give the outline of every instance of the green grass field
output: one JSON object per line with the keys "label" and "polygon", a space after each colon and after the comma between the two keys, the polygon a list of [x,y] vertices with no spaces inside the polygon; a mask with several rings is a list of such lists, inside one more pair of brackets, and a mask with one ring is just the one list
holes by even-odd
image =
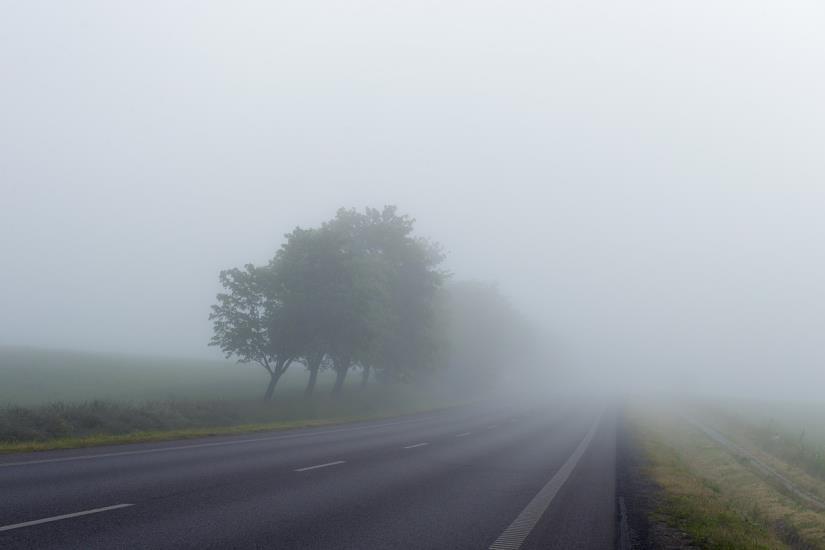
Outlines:
{"label": "green grass field", "polygon": [[[73,403],[91,400],[132,401],[186,399],[249,399],[261,397],[266,387],[268,374],[257,364],[238,364],[229,360],[187,359],[12,347],[0,347],[0,406],[9,405],[31,406],[55,402]],[[277,393],[290,394],[304,387],[307,375],[303,365],[295,364],[281,380]],[[331,383],[331,376],[320,376],[318,391],[326,391]],[[357,375],[349,381],[354,384]]]}

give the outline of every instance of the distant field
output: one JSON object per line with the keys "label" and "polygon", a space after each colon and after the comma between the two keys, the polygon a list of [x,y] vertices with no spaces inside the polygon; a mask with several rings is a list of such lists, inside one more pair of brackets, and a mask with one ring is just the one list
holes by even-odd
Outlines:
{"label": "distant field", "polygon": [[[78,402],[92,400],[133,401],[180,399],[235,399],[258,398],[264,393],[268,376],[260,366],[250,364],[242,365],[229,361],[156,357],[12,347],[0,347],[0,405],[36,405],[54,402]],[[293,393],[306,382],[305,369],[299,364],[281,380],[278,393]],[[329,383],[329,376],[319,380],[319,390],[324,392]]]}

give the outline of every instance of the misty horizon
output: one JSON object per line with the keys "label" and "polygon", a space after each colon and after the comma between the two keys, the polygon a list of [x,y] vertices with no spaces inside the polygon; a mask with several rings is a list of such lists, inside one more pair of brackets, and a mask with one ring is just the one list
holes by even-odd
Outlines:
{"label": "misty horizon", "polygon": [[4,204],[0,236],[0,344],[196,357],[221,357],[207,346],[212,331],[208,317],[221,269],[267,262],[295,226],[315,227],[340,208],[394,205],[417,220],[416,233],[442,243],[453,279],[494,282],[546,337],[553,360],[546,371],[582,378],[597,389],[687,391],[789,398],[819,398],[825,379],[820,332],[825,325],[823,181],[825,112],[820,105],[825,79],[817,68],[824,43],[819,28],[825,8],[812,2],[781,9],[770,3],[606,6],[597,12],[578,3],[530,4],[505,9],[500,3],[388,6],[348,2],[323,6],[292,3],[231,9],[218,3],[141,6],[12,6],[0,40],[5,84],[0,91],[0,187]]}

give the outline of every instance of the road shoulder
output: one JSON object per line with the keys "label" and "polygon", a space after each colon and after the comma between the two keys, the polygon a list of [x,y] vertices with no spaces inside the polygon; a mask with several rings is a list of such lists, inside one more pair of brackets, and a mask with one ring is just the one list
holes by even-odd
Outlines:
{"label": "road shoulder", "polygon": [[[662,487],[653,480],[650,474],[650,462],[629,420],[623,412],[619,416],[617,424],[616,475],[617,506],[620,516],[618,540],[625,534],[628,548],[635,550],[651,550],[663,548],[674,549],[688,549],[697,548],[686,533],[668,524],[659,512],[665,505],[666,496]],[[620,543],[619,550],[629,550]],[[620,525],[623,518],[625,526]],[[626,534],[621,532],[624,527]]]}

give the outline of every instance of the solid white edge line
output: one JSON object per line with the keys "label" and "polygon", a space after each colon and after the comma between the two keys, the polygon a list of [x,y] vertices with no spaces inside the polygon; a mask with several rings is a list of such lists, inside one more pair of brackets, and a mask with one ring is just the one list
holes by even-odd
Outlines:
{"label": "solid white edge line", "polygon": [[84,516],[103,512],[113,510],[134,506],[134,504],[119,504],[110,506],[73,513],[56,516],[25,522],[3,526],[0,526],[0,532],[12,530],[61,520]]}
{"label": "solid white edge line", "polygon": [[572,454],[546,485],[540,490],[519,515],[504,531],[488,549],[492,550],[517,550],[523,543],[558,493],[561,488],[570,476],[595,435],[603,413],[600,413],[583,439]]}
{"label": "solid white edge line", "polygon": [[415,444],[407,446],[404,446],[403,449],[410,449],[428,445],[430,444],[427,442],[423,442],[421,443]]}
{"label": "solid white edge line", "polygon": [[346,463],[342,459],[341,461],[336,461],[317,465],[301,468],[295,469],[294,472],[301,472],[318,469]]}
{"label": "solid white edge line", "polygon": [[[64,462],[146,454],[179,451],[202,448],[216,447],[267,441],[324,435],[411,423],[422,422],[430,419],[410,419],[400,421],[320,431],[311,431],[294,434],[279,434],[271,436],[205,443],[129,451],[124,451],[65,457],[24,461],[0,463],[0,468]],[[298,428],[313,430],[311,428]]]}

